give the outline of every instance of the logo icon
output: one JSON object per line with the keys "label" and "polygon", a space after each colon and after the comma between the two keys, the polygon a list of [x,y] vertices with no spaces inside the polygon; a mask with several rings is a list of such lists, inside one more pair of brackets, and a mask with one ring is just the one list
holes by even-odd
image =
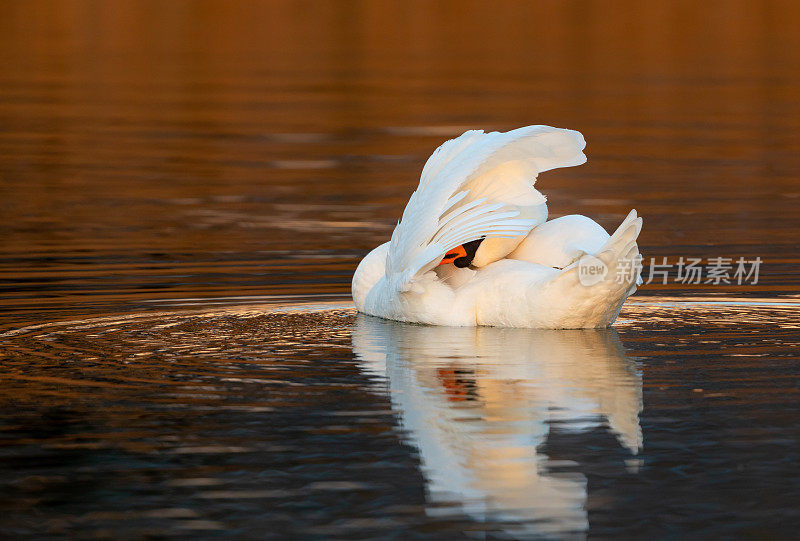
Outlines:
{"label": "logo icon", "polygon": [[587,254],[580,259],[578,263],[578,277],[581,284],[588,287],[596,284],[602,281],[608,274],[608,268],[604,262],[596,257]]}

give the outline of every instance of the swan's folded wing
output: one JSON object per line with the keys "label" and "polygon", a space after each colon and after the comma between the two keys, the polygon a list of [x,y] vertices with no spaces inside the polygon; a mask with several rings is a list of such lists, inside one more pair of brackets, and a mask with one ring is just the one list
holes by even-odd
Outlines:
{"label": "swan's folded wing", "polygon": [[419,187],[412,195],[392,235],[385,273],[394,289],[408,292],[415,277],[433,268],[450,248],[484,237],[516,237],[527,234],[538,222],[528,217],[521,205],[544,204],[545,198],[532,187],[537,174],[550,169],[581,164],[586,159],[582,151],[586,143],[579,132],[545,126],[531,126],[504,133],[494,132],[470,131],[441,145],[428,160],[422,171]]}

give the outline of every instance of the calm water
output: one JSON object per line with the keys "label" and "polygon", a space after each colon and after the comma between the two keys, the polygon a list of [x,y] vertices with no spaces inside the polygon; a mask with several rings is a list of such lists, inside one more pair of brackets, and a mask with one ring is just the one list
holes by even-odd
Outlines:
{"label": "calm water", "polygon": [[[793,2],[653,3],[368,3],[82,2],[0,3],[0,468],[0,532],[5,535],[93,537],[200,536],[356,538],[793,537],[800,527],[800,358],[800,183],[800,8]],[[674,284],[649,284],[630,300],[614,330],[565,332],[500,329],[446,329],[396,324],[355,315],[349,302],[349,279],[360,257],[388,237],[430,151],[467,128],[510,129],[535,122],[582,130],[589,142],[586,166],[543,174],[536,185],[548,197],[552,216],[581,212],[612,228],[634,207],[645,219],[640,245],[645,257],[763,258],[756,285]]]}

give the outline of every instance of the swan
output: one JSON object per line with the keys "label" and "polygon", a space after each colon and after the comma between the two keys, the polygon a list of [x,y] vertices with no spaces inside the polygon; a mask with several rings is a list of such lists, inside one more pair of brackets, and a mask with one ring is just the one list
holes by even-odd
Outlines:
{"label": "swan", "polygon": [[583,215],[568,215],[548,221],[546,197],[532,186],[540,172],[585,163],[585,140],[578,131],[537,125],[500,133],[471,130],[437,148],[423,167],[418,188],[411,196],[389,241],[370,251],[359,264],[352,279],[352,295],[357,311],[384,319],[443,326],[483,326],[549,328],[589,328],[610,326],[615,320],[626,298],[641,284],[641,259],[636,242],[643,222],[634,209],[611,236],[598,223]]}
{"label": "swan", "polygon": [[[421,469],[426,481],[426,511],[432,515],[465,513],[477,520],[499,523],[512,538],[584,538],[589,528],[588,501],[589,488],[585,464],[580,463],[581,450],[559,448],[553,434],[567,434],[590,441],[601,433],[612,435],[626,452],[625,467],[636,469],[644,442],[639,417],[643,409],[642,379],[638,364],[628,356],[614,329],[560,330],[480,327],[474,328],[410,325],[358,314],[352,333],[353,349],[363,371],[373,377],[378,393],[388,395],[399,420],[401,438],[418,449]],[[620,458],[615,451],[593,450],[593,462],[602,456],[604,470]]]}

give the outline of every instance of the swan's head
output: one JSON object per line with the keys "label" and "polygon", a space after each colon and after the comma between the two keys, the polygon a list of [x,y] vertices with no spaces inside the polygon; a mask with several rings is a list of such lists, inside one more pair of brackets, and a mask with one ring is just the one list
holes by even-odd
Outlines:
{"label": "swan's head", "polygon": [[[458,268],[470,267],[474,269],[481,268],[504,258],[514,251],[526,237],[527,233],[512,237],[500,236],[483,238],[472,241],[448,250],[439,265],[452,263]],[[518,212],[518,217],[530,221],[533,229],[547,220],[548,210],[545,197],[532,187],[528,186],[526,195],[517,197],[513,204],[507,205],[506,209]]]}
{"label": "swan's head", "polygon": [[471,265],[481,244],[485,239],[481,238],[476,240],[465,243],[450,250],[446,253],[439,265],[452,264],[459,268],[465,268]]}
{"label": "swan's head", "polygon": [[[470,267],[474,269],[481,268],[504,258],[514,251],[527,235],[519,235],[514,237],[495,237],[483,238],[472,241],[448,250],[439,265],[452,263],[458,268]],[[548,213],[545,197],[531,187],[531,192],[535,192],[529,200],[513,205],[513,209],[519,211],[519,217],[524,219],[531,220],[534,228],[546,221]]]}

